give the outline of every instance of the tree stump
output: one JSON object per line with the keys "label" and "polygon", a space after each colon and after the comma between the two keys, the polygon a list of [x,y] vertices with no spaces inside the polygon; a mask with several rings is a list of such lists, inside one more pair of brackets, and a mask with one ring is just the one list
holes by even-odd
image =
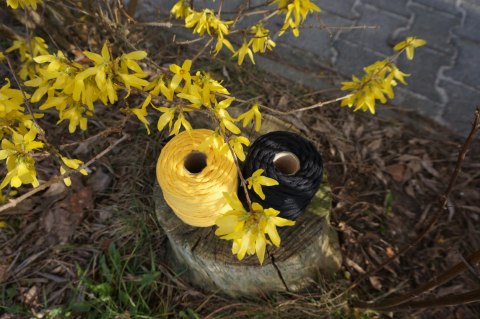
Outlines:
{"label": "tree stump", "polygon": [[[231,242],[219,238],[214,234],[216,227],[198,228],[184,224],[167,205],[160,188],[157,183],[154,192],[156,215],[169,240],[169,246],[167,252],[167,263],[180,276],[194,285],[206,290],[224,293],[231,296],[252,296],[267,293],[287,291],[296,292],[307,287],[314,281],[328,277],[338,270],[341,264],[341,256],[336,232],[330,227],[329,220],[331,205],[330,187],[325,177],[324,182],[305,212],[297,220],[294,226],[277,228],[282,240],[280,247],[268,246],[264,264],[260,266],[256,255],[248,256],[242,261],[238,261],[236,256],[231,253]],[[282,121],[272,117],[266,117],[259,135],[278,130],[295,131]],[[196,129],[202,127],[195,124]]]}

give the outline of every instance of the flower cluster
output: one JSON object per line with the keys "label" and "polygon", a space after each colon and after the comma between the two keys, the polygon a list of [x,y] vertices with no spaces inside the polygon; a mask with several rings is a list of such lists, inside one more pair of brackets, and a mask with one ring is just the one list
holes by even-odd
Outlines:
{"label": "flower cluster", "polygon": [[[340,103],[343,106],[354,107],[354,111],[360,110],[369,111],[375,115],[375,105],[377,100],[383,104],[387,102],[387,99],[394,99],[394,93],[393,89],[399,82],[406,85],[405,77],[410,75],[401,72],[395,64],[392,59],[385,59],[374,63],[364,68],[365,75],[361,79],[352,75],[352,81],[342,82],[341,90],[346,90],[352,93]],[[410,37],[398,44],[393,48],[400,53],[405,51],[409,60],[413,58],[413,49],[427,43],[423,40]]]}
{"label": "flower cluster", "polygon": [[[38,128],[30,114],[25,111],[24,100],[28,98],[28,103],[38,106],[39,111],[54,108],[59,112],[59,122],[68,120],[70,133],[75,132],[78,127],[83,130],[87,130],[87,117],[93,115],[95,102],[99,101],[112,104],[117,101],[120,89],[130,94],[131,87],[142,89],[150,83],[144,79],[146,75],[136,61],[146,58],[146,53],[142,51],[131,52],[113,59],[108,46],[105,42],[100,54],[87,51],[82,53],[91,61],[87,64],[81,64],[71,60],[60,50],[55,54],[48,53],[48,47],[42,38],[35,37],[31,39],[15,40],[12,46],[5,51],[7,54],[18,51],[21,64],[18,74],[22,80],[26,80],[24,84],[35,89],[31,95],[11,88],[9,80],[0,90],[0,136],[1,140],[0,160],[6,160],[7,174],[0,185],[0,189],[7,186],[18,187],[24,184],[30,184],[35,187],[39,185],[36,175],[34,153],[45,147],[43,142],[37,140]],[[60,155],[60,175],[66,174],[68,169],[78,170],[83,174],[88,173],[80,168],[83,162]],[[67,176],[64,180],[68,186],[72,183]],[[34,114],[39,119],[43,114]]]}
{"label": "flower cluster", "polygon": [[[171,136],[179,133],[181,129],[190,130],[191,125],[188,119],[190,113],[201,110],[206,112],[216,119],[218,126],[212,135],[202,144],[201,148],[211,147],[220,153],[228,152],[230,146],[240,161],[245,159],[243,147],[251,144],[247,137],[240,135],[241,131],[236,122],[243,121],[244,128],[251,122],[255,122],[255,129],[259,131],[261,123],[261,115],[258,108],[258,104],[254,104],[251,109],[236,118],[231,115],[228,109],[236,99],[233,97],[229,97],[230,93],[220,82],[212,78],[209,73],[197,71],[195,74],[191,74],[192,60],[185,60],[181,66],[176,64],[170,65],[171,75],[162,75],[154,79],[145,89],[149,94],[142,105],[132,111],[146,127],[147,131],[150,131],[147,115],[149,110],[155,110],[160,112],[156,127],[160,131],[167,127]],[[163,106],[157,106],[152,102],[153,98],[164,101]],[[229,144],[220,143],[225,139]]]}
{"label": "flower cluster", "polygon": [[55,54],[47,54],[36,56],[33,60],[41,66],[38,70],[37,75],[30,80],[25,82],[27,86],[36,88],[31,98],[32,103],[41,102],[39,110],[54,108],[58,111],[60,121],[69,120],[69,133],[75,132],[78,127],[82,130],[86,130],[88,117],[93,115],[95,102],[100,101],[105,105],[115,103],[118,99],[118,91],[126,90],[129,94],[131,87],[142,89],[150,83],[144,79],[146,75],[136,61],[143,59],[147,54],[143,51],[137,51],[122,55],[114,59],[109,52],[109,46],[105,42],[100,54],[87,51],[82,52],[92,63],[86,65],[69,60],[61,50]]}
{"label": "flower cluster", "polygon": [[256,254],[260,263],[263,264],[266,250],[266,246],[271,244],[280,247],[281,239],[277,231],[276,227],[291,226],[295,224],[295,222],[277,216],[280,212],[272,208],[268,208],[264,209],[260,204],[256,203],[252,204],[251,210],[246,211],[236,194],[231,195],[224,192],[224,196],[232,210],[219,217],[216,221],[217,229],[215,234],[223,239],[233,241],[232,248],[232,253],[237,255],[238,260],[243,260],[246,254],[251,255]]}
{"label": "flower cluster", "polygon": [[39,66],[35,63],[34,58],[41,55],[49,54],[48,47],[43,38],[39,37],[34,37],[30,39],[24,38],[13,41],[13,45],[6,49],[5,53],[10,53],[18,50],[21,64],[20,70],[18,72],[19,77],[23,80],[30,79],[34,78],[38,72]]}
{"label": "flower cluster", "polygon": [[309,0],[275,0],[274,3],[276,3],[280,12],[285,14],[284,23],[280,31],[279,35],[283,34],[289,29],[291,29],[294,36],[298,37],[300,33],[299,29],[300,25],[304,22],[307,16],[311,12],[321,12],[320,8],[313,3]]}
{"label": "flower cluster", "polygon": [[21,91],[10,87],[10,82],[6,80],[7,83],[0,88],[0,135],[1,141],[0,160],[6,160],[6,165],[7,173],[0,185],[0,190],[9,185],[13,187],[19,187],[23,184],[30,184],[35,187],[39,184],[36,176],[35,163],[33,156],[33,152],[43,148],[44,144],[36,139],[38,133],[30,116],[25,113],[24,101],[24,97]]}
{"label": "flower cluster", "polygon": [[[233,53],[232,57],[237,59],[239,65],[242,65],[247,56],[253,64],[255,64],[254,53],[264,53],[273,49],[276,45],[270,35],[271,31],[264,26],[264,22],[272,18],[277,14],[285,14],[284,24],[279,31],[280,36],[290,29],[295,36],[299,36],[299,29],[302,24],[310,13],[316,12],[320,12],[320,8],[309,0],[276,0],[270,3],[270,5],[276,5],[276,9],[272,9],[274,13],[260,19],[245,30],[230,30],[234,21],[224,21],[220,19],[219,12],[217,15],[212,9],[205,9],[198,11],[192,8],[189,1],[184,0],[180,0],[174,4],[171,10],[172,15],[178,19],[184,19],[186,28],[192,29],[194,33],[204,36],[206,34],[217,39],[213,54],[218,54],[224,46]],[[241,44],[239,48],[235,49],[228,37],[234,33],[241,33]]]}

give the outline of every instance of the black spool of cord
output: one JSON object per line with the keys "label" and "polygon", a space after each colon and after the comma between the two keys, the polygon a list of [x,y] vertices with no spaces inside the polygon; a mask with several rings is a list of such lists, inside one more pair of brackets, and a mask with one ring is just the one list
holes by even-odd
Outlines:
{"label": "black spool of cord", "polygon": [[[276,131],[261,136],[251,145],[243,167],[243,173],[246,178],[250,176],[258,169],[264,169],[264,175],[278,181],[280,185],[265,187],[261,187],[266,197],[264,201],[250,188],[249,195],[252,201],[260,203],[265,208],[271,207],[280,211],[280,216],[292,220],[297,219],[313,198],[319,187],[322,180],[323,166],[321,156],[312,143],[299,135],[291,132],[281,131]],[[246,204],[244,191],[239,189],[239,198]]]}

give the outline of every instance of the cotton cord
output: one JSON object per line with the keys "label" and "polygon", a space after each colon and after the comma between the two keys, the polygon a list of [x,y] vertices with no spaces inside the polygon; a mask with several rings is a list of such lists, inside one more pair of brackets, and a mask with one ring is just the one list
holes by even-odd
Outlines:
{"label": "cotton cord", "polygon": [[216,153],[212,147],[201,151],[197,150],[202,143],[215,132],[205,129],[195,129],[188,131],[184,131],[173,138],[163,147],[156,166],[156,175],[165,200],[177,216],[186,224],[198,227],[206,227],[214,225],[216,218],[231,209],[223,196],[223,192],[232,193],[237,191],[238,181],[238,176],[235,164],[230,152],[220,155]]}
{"label": "cotton cord", "polygon": [[[297,219],[311,201],[319,188],[322,178],[323,168],[321,156],[312,143],[299,135],[291,132],[277,131],[262,135],[251,145],[243,167],[243,173],[246,178],[250,176],[258,169],[264,169],[264,175],[278,181],[279,185],[274,186],[262,187],[263,191],[266,196],[264,201],[251,189],[248,193],[253,202],[258,202],[264,207],[271,207],[280,211],[279,216],[293,220]],[[239,188],[239,195],[245,204],[244,192]]]}

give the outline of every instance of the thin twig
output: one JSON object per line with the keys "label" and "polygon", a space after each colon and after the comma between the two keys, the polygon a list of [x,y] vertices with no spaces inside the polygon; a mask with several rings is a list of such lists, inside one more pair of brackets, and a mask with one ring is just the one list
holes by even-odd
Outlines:
{"label": "thin twig", "polygon": [[203,53],[210,45],[213,41],[214,39],[213,37],[209,39],[202,49],[200,49],[197,53],[192,59],[192,63],[194,63]]}
{"label": "thin twig", "polygon": [[81,166],[77,169],[68,171],[63,175],[59,175],[52,178],[46,182],[33,189],[26,193],[14,199],[10,199],[10,201],[4,205],[0,206],[0,213],[11,208],[13,208],[26,199],[60,181],[74,173],[78,173],[79,171],[88,167],[99,159],[107,154],[114,148],[130,136],[128,134],[124,134],[122,137],[113,143],[86,163]]}
{"label": "thin twig", "polygon": [[283,112],[281,112],[285,115],[295,114],[295,113],[313,109],[318,108],[343,100],[352,96],[352,94],[348,94],[348,95],[343,96],[335,99],[322,102],[319,102],[315,104],[310,106],[292,110],[291,111]]}

